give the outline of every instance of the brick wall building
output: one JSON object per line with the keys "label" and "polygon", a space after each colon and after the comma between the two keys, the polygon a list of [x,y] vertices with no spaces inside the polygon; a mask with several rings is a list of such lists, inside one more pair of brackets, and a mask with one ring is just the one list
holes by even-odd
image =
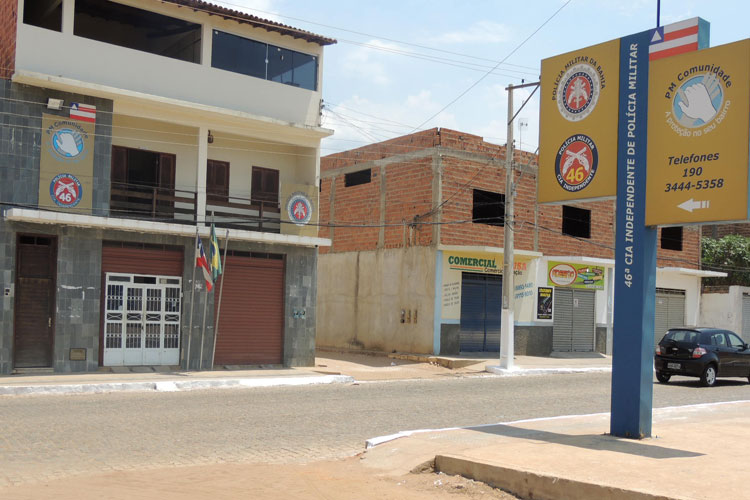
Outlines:
{"label": "brick wall building", "polygon": [[[476,300],[497,301],[501,281],[504,237],[505,147],[489,143],[477,136],[447,129],[433,129],[322,157],[320,191],[321,237],[330,238],[332,246],[321,250],[318,345],[448,354],[467,349],[494,350],[500,342],[494,307],[476,308]],[[565,299],[573,303],[590,302],[591,327],[583,341],[593,350],[606,351],[607,326],[611,324],[611,276],[614,264],[614,200],[561,205],[537,205],[537,156],[518,150],[514,153],[515,176],[515,222],[516,354],[549,354],[555,346],[564,350],[564,343],[553,342],[566,327],[546,312],[539,314],[540,288],[556,287],[547,281],[550,262],[590,267],[600,274],[589,290],[562,287],[555,298],[557,312],[563,313]],[[688,227],[659,230],[658,287],[680,292],[688,305],[696,303],[700,264],[700,230]],[[463,257],[493,266],[454,265]],[[698,321],[683,309],[684,325]]]}

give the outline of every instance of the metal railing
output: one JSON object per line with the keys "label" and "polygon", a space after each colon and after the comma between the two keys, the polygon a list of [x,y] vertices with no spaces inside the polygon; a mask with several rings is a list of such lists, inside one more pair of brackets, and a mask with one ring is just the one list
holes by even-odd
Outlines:
{"label": "metal railing", "polygon": [[[195,224],[198,193],[193,191],[140,184],[112,182],[110,194],[110,216],[176,223]],[[207,194],[206,201],[206,217],[213,215],[216,226],[265,232],[280,233],[280,203],[225,195]]]}

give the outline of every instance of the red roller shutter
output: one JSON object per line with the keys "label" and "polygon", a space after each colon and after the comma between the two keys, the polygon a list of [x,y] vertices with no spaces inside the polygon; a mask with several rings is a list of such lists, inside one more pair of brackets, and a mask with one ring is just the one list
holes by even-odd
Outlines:
{"label": "red roller shutter", "polygon": [[[222,277],[225,281],[223,291],[215,358],[215,365],[238,365],[281,364],[283,356],[283,314],[284,260],[279,260],[232,256],[227,256],[226,272]],[[221,280],[215,290],[220,290]]]}
{"label": "red roller shutter", "polygon": [[179,250],[151,249],[106,246],[102,248],[102,273],[110,272],[168,276],[183,276],[183,252]]}

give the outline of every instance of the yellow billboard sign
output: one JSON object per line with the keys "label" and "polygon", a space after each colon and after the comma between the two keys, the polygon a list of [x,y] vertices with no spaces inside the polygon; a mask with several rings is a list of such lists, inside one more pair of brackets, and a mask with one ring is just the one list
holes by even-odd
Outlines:
{"label": "yellow billboard sign", "polygon": [[653,61],[650,66],[646,206],[646,226],[742,220],[748,219],[748,138],[750,119],[750,39],[713,48]]}
{"label": "yellow billboard sign", "polygon": [[619,96],[619,39],[543,60],[541,70],[540,144],[538,189],[538,202],[543,203],[587,200],[616,196],[618,118]]}

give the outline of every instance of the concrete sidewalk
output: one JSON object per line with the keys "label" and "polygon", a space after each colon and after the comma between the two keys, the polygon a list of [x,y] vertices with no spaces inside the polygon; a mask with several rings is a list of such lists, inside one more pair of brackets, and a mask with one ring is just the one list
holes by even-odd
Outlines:
{"label": "concrete sidewalk", "polygon": [[582,500],[745,499],[750,497],[744,466],[750,459],[750,401],[655,409],[653,413],[653,438],[641,440],[618,439],[609,435],[609,414],[601,414],[518,421],[463,429],[413,431],[371,440],[367,443],[372,446],[363,457],[362,463],[385,474],[402,475],[426,462],[434,463],[435,470],[449,474],[457,474],[493,485],[524,498],[555,500],[567,499]]}
{"label": "concrete sidewalk", "polygon": [[0,395],[20,395],[97,393],[127,391],[161,391],[166,392],[207,389],[263,387],[434,378],[453,376],[526,375],[611,370],[611,358],[591,353],[576,356],[543,358],[539,357],[517,356],[514,370],[504,370],[497,368],[497,357],[473,356],[446,357],[404,354],[372,354],[336,352],[320,352],[313,367],[291,368],[218,369],[211,371],[158,371],[138,366],[134,372],[100,372],[80,374],[31,374],[0,376]]}

